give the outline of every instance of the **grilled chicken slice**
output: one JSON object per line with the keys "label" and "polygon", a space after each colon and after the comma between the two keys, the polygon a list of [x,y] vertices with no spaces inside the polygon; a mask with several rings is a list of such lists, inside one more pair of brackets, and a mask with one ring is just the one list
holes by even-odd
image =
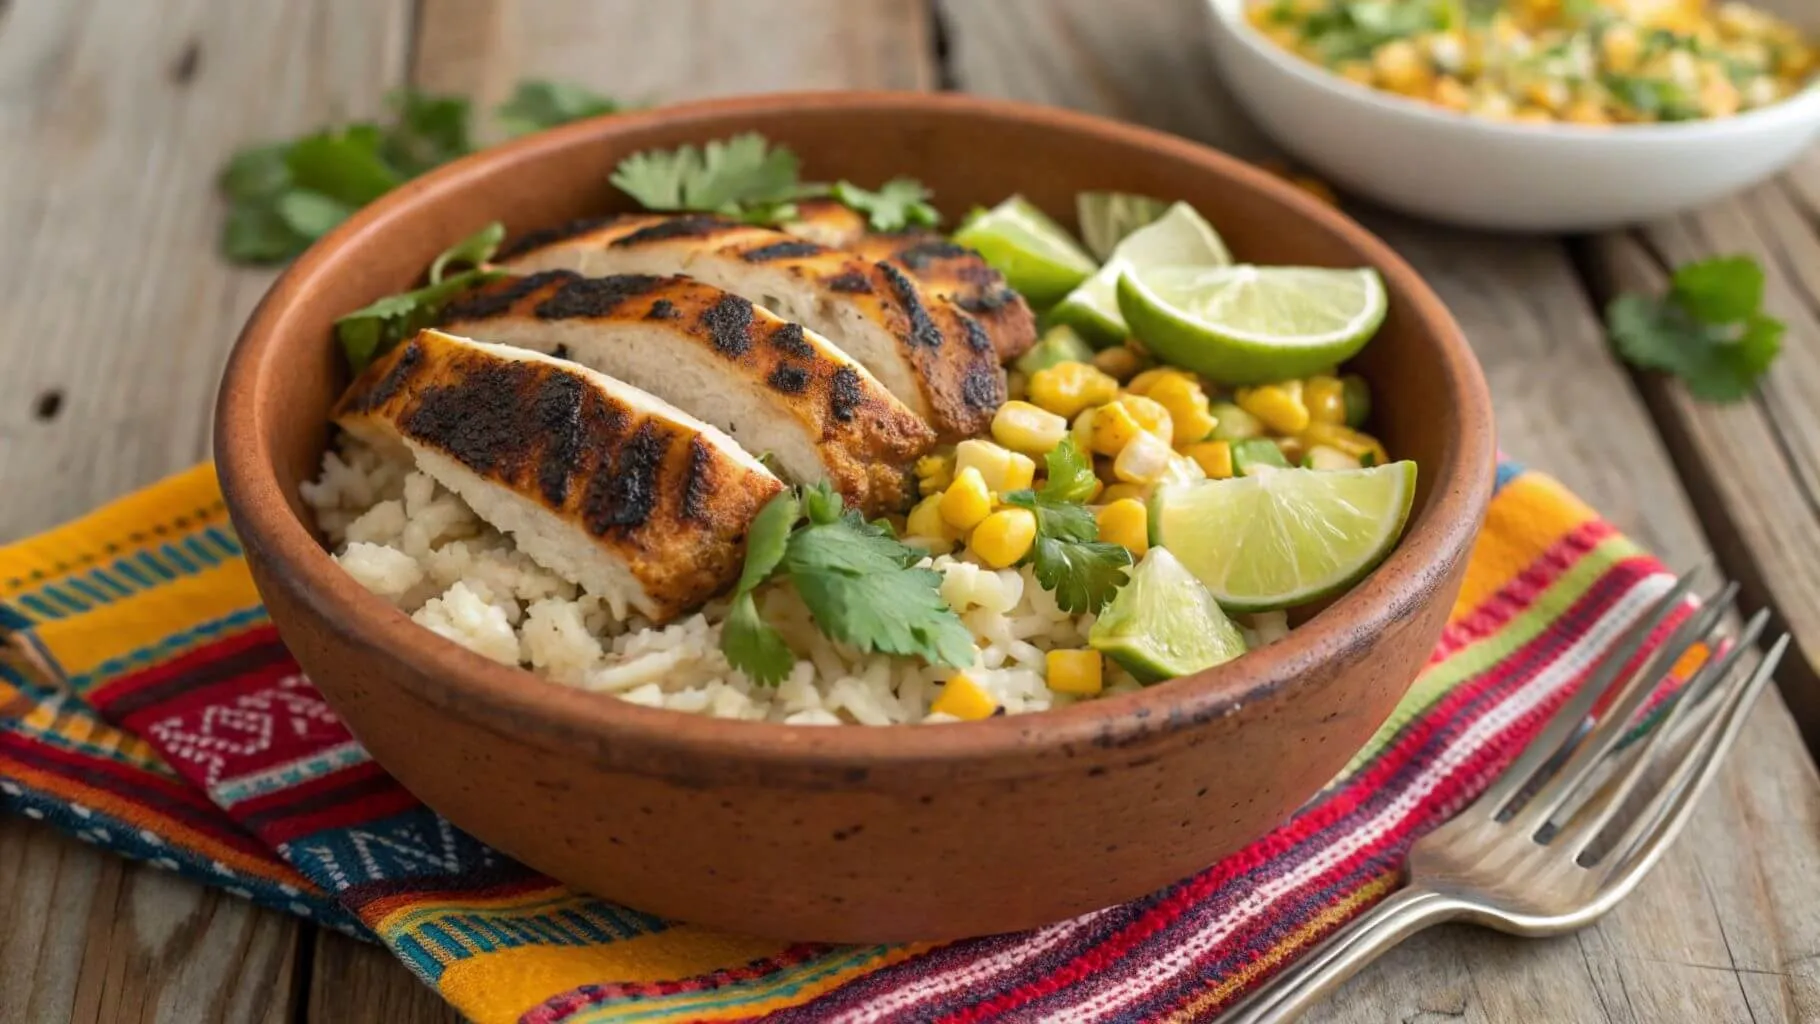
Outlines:
{"label": "grilled chicken slice", "polygon": [[349,433],[382,449],[407,449],[421,469],[466,500],[480,517],[513,537],[527,556],[604,599],[621,616],[629,606],[659,624],[705,601],[733,581],[742,568],[745,535],[751,519],[784,485],[725,434],[645,392],[578,365],[516,348],[486,344],[428,329],[373,363],[342,396],[332,415]]}
{"label": "grilled chicken slice", "polygon": [[1026,302],[978,252],[951,242],[939,232],[921,229],[887,233],[870,233],[865,216],[832,199],[812,199],[797,202],[798,218],[782,227],[784,231],[829,247],[853,252],[872,262],[891,260],[906,270],[927,292],[951,300],[977,319],[987,331],[1001,362],[1009,362],[1029,349],[1037,339],[1036,318]]}
{"label": "grilled chicken slice", "polygon": [[499,279],[443,308],[442,327],[462,336],[526,348],[578,362],[686,409],[727,432],[748,451],[770,451],[781,476],[796,484],[828,480],[848,502],[872,515],[900,510],[911,496],[908,468],[935,443],[933,432],[862,367],[820,336],[780,319],[740,297],[689,278],[634,275],[588,278],[566,270]]}
{"label": "grilled chicken slice", "polygon": [[622,274],[687,275],[750,300],[825,337],[862,364],[944,440],[957,440],[983,432],[1005,396],[1005,379],[992,344],[979,322],[949,301],[930,296],[897,264],[872,262],[770,229],[740,224],[712,216],[642,214],[586,222],[537,234],[506,250],[501,263],[520,273],[566,268],[590,276]]}

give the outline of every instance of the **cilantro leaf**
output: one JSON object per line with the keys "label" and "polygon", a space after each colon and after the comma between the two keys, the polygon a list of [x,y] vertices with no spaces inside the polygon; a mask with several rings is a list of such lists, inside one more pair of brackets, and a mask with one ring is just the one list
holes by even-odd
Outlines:
{"label": "cilantro leaf", "polygon": [[1745,399],[1779,354],[1786,325],[1761,311],[1764,283],[1763,270],[1746,257],[1721,257],[1682,266],[1675,272],[1669,295],[1659,298],[1628,292],[1613,299],[1606,309],[1606,325],[1617,353],[1633,366],[1680,376],[1693,396],[1704,401],[1729,402]]}
{"label": "cilantro leaf", "polygon": [[276,198],[272,207],[279,219],[299,237],[309,239],[321,237],[352,215],[355,208],[339,201],[306,189],[293,189]]}
{"label": "cilantro leaf", "polygon": [[285,155],[293,186],[312,191],[357,208],[377,198],[405,180],[404,176],[385,161],[380,152],[384,137],[380,127],[372,124],[353,124],[339,130],[326,131],[303,138],[294,143]]}
{"label": "cilantro leaf", "polygon": [[235,263],[262,264],[280,262],[307,248],[310,238],[298,234],[270,203],[237,203],[232,207],[224,225],[220,244],[223,254]]}
{"label": "cilantro leaf", "polygon": [[832,185],[831,194],[837,201],[867,215],[871,228],[876,231],[895,232],[914,226],[934,227],[940,223],[940,213],[927,202],[932,193],[919,181],[906,177],[898,177],[888,181],[876,191],[866,189],[844,180]]}
{"label": "cilantro leaf", "polygon": [[[438,255],[430,270],[431,283],[418,289],[387,296],[336,320],[337,337],[355,375],[363,371],[372,361],[400,341],[431,325],[443,306],[454,297],[504,274],[484,267],[504,235],[504,226],[496,221]],[[449,276],[445,273],[451,264],[469,264],[472,268]]]}
{"label": "cilantro leaf", "polygon": [[512,96],[496,110],[496,116],[510,136],[516,137],[575,121],[620,111],[624,107],[615,100],[573,83],[541,80],[521,81]]}
{"label": "cilantro leaf", "polygon": [[469,132],[470,102],[464,97],[425,94],[406,89],[394,93],[387,99],[394,113],[394,123],[381,140],[380,153],[388,165],[407,177],[413,177],[472,152]]}
{"label": "cilantro leaf", "polygon": [[1045,455],[1046,481],[1042,492],[1045,497],[1067,502],[1083,502],[1092,496],[1098,481],[1093,469],[1091,457],[1080,449],[1071,435],[1065,435],[1059,444]]}
{"label": "cilantro leaf", "polygon": [[710,141],[704,146],[683,145],[674,150],[649,150],[633,154],[618,164],[609,180],[648,209],[704,211],[769,223],[795,215],[792,200],[802,194],[798,175],[801,162],[789,148],[771,145],[762,135],[750,131],[725,140]]}
{"label": "cilantro leaf", "polygon": [[735,590],[735,594],[747,594],[765,581],[782,561],[791,532],[802,513],[801,504],[793,491],[786,491],[773,498],[754,519],[748,531],[746,560]]}
{"label": "cilantro leaf", "polygon": [[721,650],[731,665],[757,684],[775,685],[788,675],[797,660],[779,630],[762,620],[752,593],[740,593],[734,600],[721,629]]}
{"label": "cilantro leaf", "polygon": [[496,254],[505,236],[505,228],[503,222],[495,221],[440,253],[430,267],[429,278],[432,284],[441,283],[448,268],[454,265],[460,265],[476,268],[483,266]]}
{"label": "cilantro leaf", "polygon": [[1071,614],[1099,611],[1128,579],[1127,567],[1132,563],[1129,551],[1124,546],[1102,542],[1072,543],[1054,537],[1039,535],[1034,551],[1033,570],[1040,584],[1052,591],[1058,606]]}

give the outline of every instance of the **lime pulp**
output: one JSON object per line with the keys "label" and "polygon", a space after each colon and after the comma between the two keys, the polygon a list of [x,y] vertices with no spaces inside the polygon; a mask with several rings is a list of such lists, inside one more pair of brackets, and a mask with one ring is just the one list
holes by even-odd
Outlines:
{"label": "lime pulp", "polygon": [[1247,648],[1238,627],[1223,613],[1218,603],[1170,551],[1153,547],[1131,571],[1129,581],[1100,613],[1089,633],[1089,645],[1111,658],[1146,685],[1196,672],[1244,654]]}
{"label": "lime pulp", "polygon": [[1106,191],[1084,191],[1076,194],[1076,210],[1082,239],[1088,251],[1098,260],[1108,260],[1118,243],[1134,231],[1160,218],[1169,209],[1170,203],[1147,196],[1129,193]]}
{"label": "lime pulp", "polygon": [[1097,347],[1115,346],[1133,333],[1119,310],[1118,281],[1126,271],[1165,266],[1217,267],[1231,264],[1231,255],[1213,227],[1188,204],[1179,202],[1172,205],[1158,218],[1132,232],[1114,247],[1106,264],[1068,295],[1048,314],[1051,322],[1070,325]]}

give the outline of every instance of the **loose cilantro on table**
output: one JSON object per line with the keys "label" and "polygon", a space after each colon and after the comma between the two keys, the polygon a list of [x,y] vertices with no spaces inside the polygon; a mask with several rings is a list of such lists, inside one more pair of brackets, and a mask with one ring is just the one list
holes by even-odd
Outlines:
{"label": "loose cilantro on table", "polygon": [[1127,567],[1132,564],[1131,554],[1124,546],[1097,541],[1097,522],[1083,502],[1092,495],[1094,476],[1089,456],[1079,450],[1071,437],[1067,437],[1046,456],[1047,480],[1041,490],[1026,489],[1005,494],[1002,500],[1007,504],[1031,510],[1037,518],[1037,537],[1031,557],[1034,574],[1042,586],[1053,592],[1059,607],[1073,614],[1099,611],[1128,579]]}
{"label": "loose cilantro on table", "polygon": [[1616,349],[1626,361],[1641,368],[1661,371],[1680,377],[1696,398],[1717,403],[1743,400],[1779,355],[1785,323],[1761,311],[1765,279],[1763,269],[1749,257],[1720,257],[1684,265],[1674,272],[1668,294],[1659,298],[1630,292],[1616,297],[1606,309],[1606,323]]}
{"label": "loose cilantro on table", "polygon": [[[471,152],[471,104],[464,98],[404,90],[389,98],[390,116],[386,121],[357,122],[316,132],[291,141],[248,147],[234,154],[219,177],[219,186],[231,205],[221,239],[222,254],[235,263],[267,264],[287,261],[370,202],[413,177]],[[542,128],[617,108],[612,101],[562,83],[526,82],[497,114],[514,133]]]}
{"label": "loose cilantro on table", "polygon": [[[355,375],[401,340],[432,324],[442,307],[452,298],[476,286],[502,276],[503,272],[486,267],[505,237],[505,228],[495,221],[439,254],[429,270],[430,282],[425,287],[385,297],[336,321],[336,333]],[[457,265],[469,268],[452,274],[448,271]]]}
{"label": "loose cilantro on table", "polygon": [[899,542],[886,527],[865,521],[856,511],[845,509],[839,496],[823,484],[778,496],[761,511],[748,534],[747,562],[735,590],[734,604],[722,629],[721,649],[731,664],[756,682],[773,686],[787,674],[796,659],[779,632],[761,619],[751,591],[777,572],[788,578],[821,631],[833,639],[865,651],[922,658],[927,662],[963,666],[973,663],[973,637],[940,595],[941,574],[915,566],[924,554]]}

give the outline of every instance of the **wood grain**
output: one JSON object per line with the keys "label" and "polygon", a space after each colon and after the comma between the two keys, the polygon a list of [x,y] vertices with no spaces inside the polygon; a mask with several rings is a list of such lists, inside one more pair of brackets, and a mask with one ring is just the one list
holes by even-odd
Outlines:
{"label": "wood grain", "polygon": [[[1634,898],[1594,929],[1552,942],[1524,942],[1461,927],[1439,930],[1401,948],[1338,993],[1311,1021],[1365,1023],[1453,1019],[1492,1022],[1802,1021],[1820,1018],[1819,926],[1776,895],[1820,854],[1813,818],[1820,810],[1820,784],[1784,707],[1772,695],[1755,711],[1743,741],[1687,833]],[[1482,236],[1423,226],[1380,211],[1357,209],[1358,214],[1422,271],[1465,326],[1492,383],[1502,446],[1513,456],[1546,468],[1676,565],[1692,564],[1705,551],[1704,535],[1628,375],[1608,357],[1598,320],[1563,246],[1555,241]],[[1259,152],[1257,134],[1213,94],[1208,71],[1216,65],[1198,30],[1199,5],[1191,0],[1157,0],[1140,16],[1089,0],[1004,0],[988,5],[956,1],[942,5],[959,88],[1070,105],[1156,124],[1251,156]]]}

